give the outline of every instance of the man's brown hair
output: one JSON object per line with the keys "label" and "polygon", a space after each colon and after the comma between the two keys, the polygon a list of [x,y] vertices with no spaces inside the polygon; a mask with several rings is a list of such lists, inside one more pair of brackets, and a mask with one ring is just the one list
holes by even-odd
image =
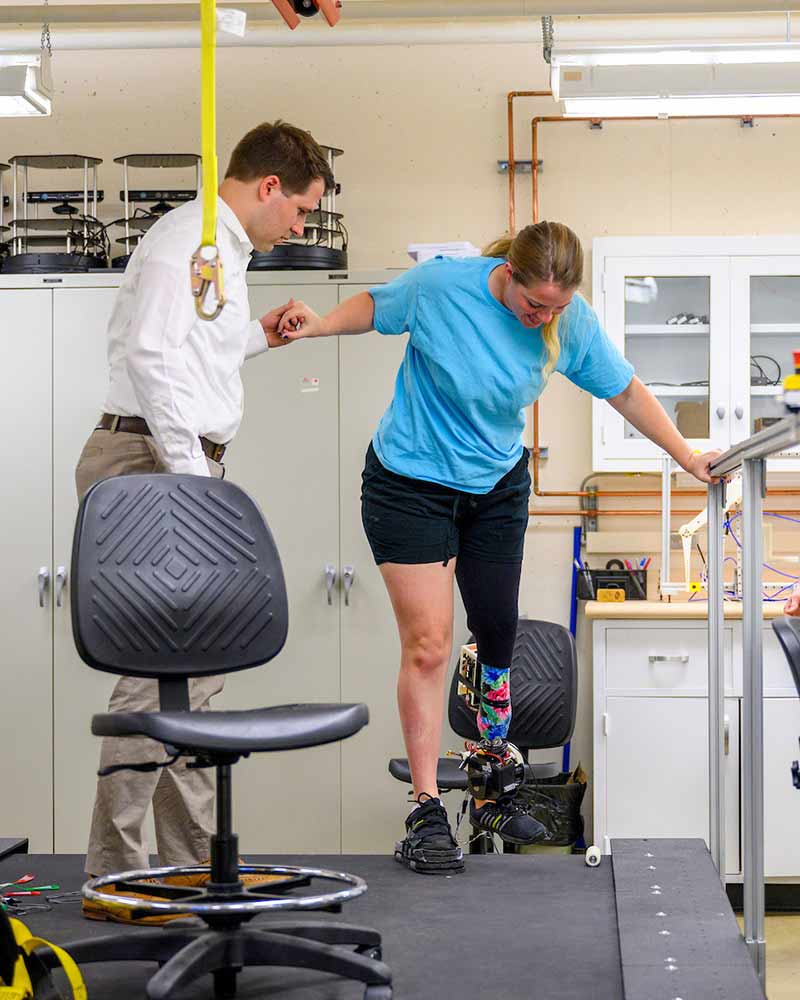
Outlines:
{"label": "man's brown hair", "polygon": [[316,178],[323,179],[326,193],[334,187],[334,178],[324,151],[310,133],[285,122],[279,120],[273,123],[265,122],[255,127],[242,138],[233,151],[225,177],[247,182],[270,175],[277,175],[286,194],[303,193]]}

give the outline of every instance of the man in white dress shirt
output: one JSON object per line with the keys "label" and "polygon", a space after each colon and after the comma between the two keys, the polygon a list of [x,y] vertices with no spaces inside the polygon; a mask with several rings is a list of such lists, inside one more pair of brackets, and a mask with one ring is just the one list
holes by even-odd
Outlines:
{"label": "man in white dress shirt", "polygon": [[[84,447],[75,474],[80,498],[94,482],[112,475],[163,472],[222,477],[222,454],[239,427],[244,406],[240,367],[247,358],[286,343],[275,330],[287,303],[251,321],[245,275],[252,250],[267,251],[291,233],[302,235],[306,218],[334,182],[324,153],[309,133],[283,122],[257,126],[238,143],[219,191],[216,240],[224,270],[226,303],[216,320],[198,319],[189,283],[189,260],[201,240],[202,198],[170,211],[147,232],[128,263],[108,327],[109,389],[102,417]],[[149,867],[142,826],[152,801],[160,860],[163,865],[191,866],[206,860],[213,826],[213,770],[188,769],[183,762],[149,773],[122,770],[99,780],[85,869],[93,875]],[[121,677],[111,697],[109,711],[158,711],[157,681]],[[163,747],[147,738],[104,738],[100,768],[128,761],[163,761]],[[192,709],[203,709],[222,687],[221,676],[190,681]],[[106,911],[84,907],[85,916],[103,918]]]}

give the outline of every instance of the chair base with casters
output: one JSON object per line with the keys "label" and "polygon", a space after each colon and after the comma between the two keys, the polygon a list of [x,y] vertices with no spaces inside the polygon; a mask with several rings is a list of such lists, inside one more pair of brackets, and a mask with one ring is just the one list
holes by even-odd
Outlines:
{"label": "chair base with casters", "polygon": [[[571,738],[575,724],[577,689],[577,665],[574,641],[568,630],[559,624],[522,618],[518,624],[511,664],[511,685],[512,717],[507,739],[518,748],[527,763],[530,749],[548,749],[566,744]],[[451,729],[463,739],[476,742],[480,739],[477,726],[477,704],[468,705],[459,681],[459,668],[457,664],[451,682],[448,701],[448,717]],[[440,792],[467,789],[467,777],[457,757],[438,759],[437,784]],[[494,852],[494,840],[491,834],[473,828],[468,853],[481,854]],[[408,759],[396,758],[389,761],[389,771],[398,780],[411,783]],[[535,780],[553,777],[558,769],[548,764],[534,764],[529,767]],[[503,842],[503,853],[517,853],[516,846]]]}
{"label": "chair base with casters", "polygon": [[[296,967],[337,975],[365,983],[364,1000],[389,1000],[392,994],[390,969],[382,961],[381,936],[374,930],[337,922],[271,921],[262,927],[248,925],[256,916],[282,911],[312,911],[340,912],[343,904],[367,891],[366,883],[356,876],[322,869],[273,865],[238,865],[238,838],[232,831],[231,767],[239,755],[197,748],[198,726],[220,731],[215,716],[251,715],[247,740],[252,749],[264,743],[292,745],[299,738],[307,741],[313,729],[327,742],[345,737],[361,726],[362,705],[284,706],[247,713],[158,713],[119,713],[95,716],[91,728],[96,735],[134,735],[133,730],[161,730],[162,740],[170,729],[170,748],[190,752],[183,744],[191,731],[195,745],[190,749],[205,765],[217,768],[217,833],[211,840],[211,866],[159,868],[105,875],[91,880],[83,887],[83,897],[108,910],[123,908],[134,918],[174,916],[196,917],[206,925],[171,922],[165,927],[123,932],[70,943],[66,947],[78,964],[102,961],[157,961],[160,967],[147,984],[148,1000],[164,1000],[207,973],[213,976],[214,994],[219,1000],[235,997],[237,973],[250,966]],[[178,886],[150,880],[210,873],[210,882],[200,886]],[[281,879],[274,886],[243,888],[238,874],[263,874]],[[276,737],[275,717],[291,710],[293,726]],[[260,715],[266,736],[259,739],[251,718]],[[147,900],[125,894],[133,892],[159,898]],[[314,883],[328,883],[323,891],[314,891]],[[100,891],[114,885],[115,892]]]}

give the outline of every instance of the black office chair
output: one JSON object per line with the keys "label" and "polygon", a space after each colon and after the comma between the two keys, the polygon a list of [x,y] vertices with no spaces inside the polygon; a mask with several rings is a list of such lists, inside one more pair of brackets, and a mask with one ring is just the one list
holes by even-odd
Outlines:
{"label": "black office chair", "polygon": [[[511,666],[511,688],[512,716],[508,738],[521,752],[527,762],[530,750],[562,746],[570,740],[574,729],[577,697],[577,664],[574,640],[568,629],[551,622],[523,619],[518,624]],[[449,690],[448,715],[450,726],[457,735],[469,740],[479,740],[475,709],[471,709],[459,692],[459,667],[457,663]],[[440,792],[467,789],[467,777],[457,757],[439,758],[437,769],[437,783]],[[389,771],[397,780],[412,783],[408,759],[395,758],[389,761]],[[473,829],[470,841],[470,853],[485,853],[492,848],[492,838]],[[551,766],[533,764],[531,768],[534,778],[552,777]],[[513,845],[504,845],[504,852],[513,853]]]}
{"label": "black office chair", "polygon": [[[356,876],[312,868],[246,865],[240,871],[274,877],[269,885],[245,889],[239,879],[237,837],[232,831],[231,765],[249,753],[290,750],[338,741],[357,733],[369,720],[365,704],[297,704],[239,711],[190,711],[188,677],[234,672],[264,664],[279,653],[287,636],[288,612],[283,572],[273,538],[255,502],[241,489],[230,482],[183,475],[133,475],[103,480],[90,489],[78,510],[72,562],[72,622],[78,653],[94,670],[158,679],[161,711],[94,715],[91,730],[96,736],[147,736],[164,744],[167,757],[190,757],[197,765],[217,768],[217,831],[210,844],[210,867],[162,868],[106,875],[87,882],[82,895],[103,907],[130,909],[134,917],[184,914],[204,921],[175,921],[162,928],[128,931],[69,944],[68,949],[77,962],[153,960],[161,966],[146,986],[149,999],[163,1000],[207,972],[212,974],[217,998],[235,996],[237,974],[244,966],[289,966],[332,973],[365,983],[365,999],[384,1000],[392,995],[390,970],[381,960],[381,938],[375,931],[334,922],[269,922],[261,927],[246,926],[257,915],[287,910],[340,911],[343,903],[364,893],[367,884]],[[210,871],[210,883],[190,888],[143,881]],[[151,902],[124,895],[128,891],[159,897]],[[335,884],[331,891],[319,891],[317,884]]]}
{"label": "black office chair", "polygon": [[800,696],[800,620],[786,616],[772,620],[772,627],[786,655],[799,696]]}
{"label": "black office chair", "polygon": [[[784,617],[773,620],[772,627],[784,651],[792,673],[795,685],[800,697],[800,622],[797,618]],[[792,761],[791,772],[794,787],[800,790],[800,760]]]}

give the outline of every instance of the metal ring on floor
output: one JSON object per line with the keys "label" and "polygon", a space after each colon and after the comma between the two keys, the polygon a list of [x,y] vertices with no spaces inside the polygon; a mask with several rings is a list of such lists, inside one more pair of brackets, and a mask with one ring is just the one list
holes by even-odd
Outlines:
{"label": "metal ring on floor", "polygon": [[[209,866],[181,867],[168,867],[130,871],[102,876],[89,880],[82,888],[83,897],[102,907],[112,910],[122,907],[136,911],[136,917],[163,915],[195,915],[201,917],[239,914],[252,917],[258,913],[285,910],[307,910],[326,909],[357,898],[367,890],[367,883],[360,877],[346,873],[323,869],[289,866],[265,865],[244,865],[239,868],[239,874],[283,875],[345,883],[347,887],[336,891],[316,895],[258,898],[259,891],[267,895],[269,886],[248,889],[244,888],[228,900],[207,886],[184,887],[192,897],[208,895],[214,898],[214,902],[193,902],[189,899],[169,901],[149,900],[97,891],[102,887],[123,882],[142,882],[141,891],[149,895],[156,887],[143,881],[181,875],[201,875],[210,873]],[[242,895],[254,896],[254,899],[241,899]]]}

